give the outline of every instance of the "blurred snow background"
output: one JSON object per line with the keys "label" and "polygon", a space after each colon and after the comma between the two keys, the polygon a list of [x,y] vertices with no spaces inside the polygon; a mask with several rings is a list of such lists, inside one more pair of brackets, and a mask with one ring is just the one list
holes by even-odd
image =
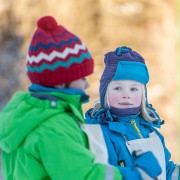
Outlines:
{"label": "blurred snow background", "polygon": [[80,0],[76,1],[70,0],[62,1],[64,0],[38,0],[0,0],[0,92],[0,109],[2,109],[15,91],[20,90],[27,90],[27,87],[30,83],[26,76],[25,67],[25,59],[29,43],[36,27],[36,20],[43,15],[52,15],[57,19],[58,23],[63,25],[68,29],[76,34],[85,42],[92,54],[95,60],[95,67],[94,74],[88,77],[91,85],[87,92],[91,95],[91,102],[84,106],[84,111],[93,106],[93,101],[98,98],[98,94],[99,80],[103,70],[104,66],[103,62],[104,54],[109,51],[115,50],[116,47],[124,45],[129,46],[133,49],[141,54],[146,60],[150,74],[150,81],[148,85],[148,91],[149,101],[155,108],[165,122],[160,131],[164,134],[166,144],[172,154],[172,161],[179,162],[179,20],[178,16],[179,8],[179,3],[175,0],[153,0],[149,1],[145,0]]}

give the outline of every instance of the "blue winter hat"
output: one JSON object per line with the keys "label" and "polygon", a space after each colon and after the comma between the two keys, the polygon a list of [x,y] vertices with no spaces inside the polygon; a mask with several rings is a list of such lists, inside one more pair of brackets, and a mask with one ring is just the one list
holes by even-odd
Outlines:
{"label": "blue winter hat", "polygon": [[99,88],[101,105],[104,107],[104,98],[106,90],[108,85],[111,80],[132,80],[137,81],[145,85],[148,83],[149,79],[149,75],[147,67],[145,64],[145,60],[144,59],[141,55],[134,51],[130,48],[125,46],[123,46],[116,49],[116,50],[112,52],[108,52],[105,56],[104,63],[105,61],[105,68],[100,80],[100,90]]}

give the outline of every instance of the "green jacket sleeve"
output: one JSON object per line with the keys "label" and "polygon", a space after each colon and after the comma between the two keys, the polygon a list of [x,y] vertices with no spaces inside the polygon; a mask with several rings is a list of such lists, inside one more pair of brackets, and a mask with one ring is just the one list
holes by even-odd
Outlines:
{"label": "green jacket sleeve", "polygon": [[[94,157],[92,153],[81,144],[69,139],[65,138],[59,138],[58,136],[58,140],[54,137],[50,137],[48,138],[49,142],[48,147],[46,146],[41,146],[41,158],[45,168],[52,180],[57,180],[61,179],[64,180],[70,179],[77,180],[75,179],[80,180],[80,179],[85,180],[92,180],[97,179],[101,180],[109,179],[107,180],[121,179],[120,173],[113,167],[108,165],[99,164],[95,164],[94,161]],[[46,141],[47,143],[47,138]]]}
{"label": "green jacket sleeve", "polygon": [[[47,173],[51,179],[56,180],[95,180],[93,179],[102,180],[121,180],[121,175],[118,169],[110,165],[98,164],[94,163],[94,155],[90,152],[88,148],[86,135],[84,133],[76,122],[71,120],[71,123],[68,123],[67,118],[66,121],[61,120],[61,123],[59,124],[52,122],[41,127],[37,134],[39,135],[36,145],[32,147],[28,148],[29,152],[35,155],[35,158],[39,158],[43,165]],[[56,129],[57,126],[62,126]]]}

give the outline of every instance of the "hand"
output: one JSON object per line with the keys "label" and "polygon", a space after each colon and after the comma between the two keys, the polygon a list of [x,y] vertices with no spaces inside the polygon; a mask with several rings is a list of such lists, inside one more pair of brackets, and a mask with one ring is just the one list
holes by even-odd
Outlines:
{"label": "hand", "polygon": [[135,150],[132,154],[133,156],[135,165],[137,166],[147,173],[151,178],[156,179],[158,175],[160,175],[162,171],[162,170],[157,159],[151,151],[146,152],[139,155],[138,156]]}

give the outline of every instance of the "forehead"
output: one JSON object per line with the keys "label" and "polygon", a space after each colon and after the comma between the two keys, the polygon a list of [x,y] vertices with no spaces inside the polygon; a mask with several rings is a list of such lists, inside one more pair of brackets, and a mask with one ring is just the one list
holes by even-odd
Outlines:
{"label": "forehead", "polygon": [[139,86],[142,84],[136,81],[130,80],[113,80],[113,82],[112,80],[110,84],[112,85],[116,85],[127,86],[125,85],[130,86]]}

